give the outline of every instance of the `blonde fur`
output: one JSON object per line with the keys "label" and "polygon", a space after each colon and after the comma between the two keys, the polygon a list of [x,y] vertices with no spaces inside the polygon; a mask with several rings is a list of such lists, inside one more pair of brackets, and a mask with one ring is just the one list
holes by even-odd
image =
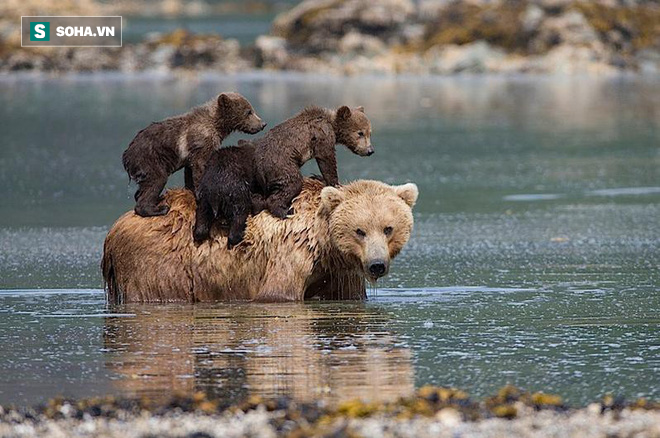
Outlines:
{"label": "blonde fur", "polygon": [[[200,244],[194,244],[192,236],[195,211],[195,198],[189,191],[179,189],[167,191],[165,198],[171,211],[165,216],[143,218],[130,211],[120,217],[110,230],[105,240],[102,267],[108,298],[111,303],[233,300],[300,301],[316,296],[325,299],[365,299],[365,266],[371,246],[386,245],[385,251],[392,259],[408,241],[413,222],[411,210],[414,200],[410,203],[397,193],[398,188],[374,181],[357,181],[338,189],[342,196],[341,202],[329,205],[321,200],[322,182],[306,178],[301,194],[294,201],[295,215],[284,220],[277,219],[265,211],[249,219],[244,241],[231,250],[227,250],[227,231],[217,226],[212,229],[210,239]],[[354,227],[372,228],[381,226],[386,222],[394,227],[395,233],[387,239],[364,240],[361,245],[349,244]],[[404,190],[406,196],[410,197],[410,190]]]}

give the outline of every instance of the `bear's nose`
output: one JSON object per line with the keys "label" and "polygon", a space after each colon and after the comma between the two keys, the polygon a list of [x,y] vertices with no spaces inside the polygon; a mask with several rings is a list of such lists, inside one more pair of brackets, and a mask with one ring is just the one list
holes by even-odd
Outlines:
{"label": "bear's nose", "polygon": [[367,151],[366,155],[369,156],[373,155],[375,151],[373,147],[370,146],[367,150]]}
{"label": "bear's nose", "polygon": [[385,273],[386,269],[386,264],[382,261],[378,260],[378,261],[371,262],[368,267],[368,269],[370,273],[374,278],[378,278],[382,277]]}

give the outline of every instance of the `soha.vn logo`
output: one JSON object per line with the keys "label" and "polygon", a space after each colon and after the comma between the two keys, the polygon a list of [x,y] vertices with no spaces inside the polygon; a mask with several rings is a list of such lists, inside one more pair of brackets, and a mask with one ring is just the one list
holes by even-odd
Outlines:
{"label": "soha.vn logo", "polygon": [[30,41],[50,41],[50,22],[30,22]]}

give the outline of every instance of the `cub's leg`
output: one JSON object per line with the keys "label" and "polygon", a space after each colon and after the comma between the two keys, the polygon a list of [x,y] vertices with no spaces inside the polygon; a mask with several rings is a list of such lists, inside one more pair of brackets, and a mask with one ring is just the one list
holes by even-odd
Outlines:
{"label": "cub's leg", "polygon": [[289,176],[286,181],[279,182],[271,186],[270,194],[266,202],[268,210],[276,217],[283,219],[286,218],[291,206],[293,199],[300,194],[303,184],[303,179],[298,171],[294,174]]}
{"label": "cub's leg", "polygon": [[195,186],[193,180],[193,173],[192,169],[188,166],[185,166],[184,171],[184,180],[185,188],[195,193]]}
{"label": "cub's leg", "polygon": [[210,231],[214,218],[214,214],[211,206],[207,199],[202,197],[197,200],[197,204],[195,222],[193,234],[194,240],[195,242],[200,243],[208,239],[210,235]]}
{"label": "cub's leg", "polygon": [[138,189],[135,195],[136,204],[135,209],[135,213],[140,216],[146,217],[166,215],[169,210],[169,206],[165,205],[158,205],[160,201],[160,195],[167,182],[168,174],[157,174],[146,177],[138,182]]}
{"label": "cub's leg", "polygon": [[259,214],[263,210],[267,209],[266,200],[262,194],[258,193],[253,193],[251,194],[252,206],[252,214],[255,215]]}
{"label": "cub's leg", "polygon": [[200,184],[202,178],[204,174],[204,171],[208,162],[211,158],[213,150],[213,144],[206,144],[205,148],[201,149],[196,149],[188,164],[185,165],[184,170],[184,178],[185,188],[195,193]]}
{"label": "cub's leg", "polygon": [[231,218],[230,219],[230,225],[228,237],[228,250],[239,243],[243,240],[246,227],[246,222],[252,207],[250,202],[245,202],[242,204],[238,203],[234,206],[234,210]]}

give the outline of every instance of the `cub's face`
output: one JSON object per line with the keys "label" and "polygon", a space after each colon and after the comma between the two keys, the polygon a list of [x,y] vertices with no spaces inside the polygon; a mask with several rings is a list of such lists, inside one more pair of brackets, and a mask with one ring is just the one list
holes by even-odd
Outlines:
{"label": "cub's face", "polygon": [[354,153],[361,156],[368,156],[374,154],[374,149],[371,143],[371,125],[369,120],[365,114],[363,106],[351,109],[346,106],[342,106],[336,111],[335,124],[335,134],[338,142],[348,147]]}
{"label": "cub's face", "polygon": [[255,134],[263,129],[266,125],[258,115],[248,100],[238,93],[223,93],[218,96],[218,106],[232,126],[229,128],[249,134]]}
{"label": "cub's face", "polygon": [[375,181],[357,181],[341,188],[325,187],[321,193],[321,202],[320,213],[328,216],[330,234],[333,245],[344,255],[346,260],[354,262],[357,269],[372,283],[389,272],[390,262],[400,251],[409,239],[413,224],[412,208],[417,200],[418,192],[417,186],[411,183],[398,186],[391,186]]}

